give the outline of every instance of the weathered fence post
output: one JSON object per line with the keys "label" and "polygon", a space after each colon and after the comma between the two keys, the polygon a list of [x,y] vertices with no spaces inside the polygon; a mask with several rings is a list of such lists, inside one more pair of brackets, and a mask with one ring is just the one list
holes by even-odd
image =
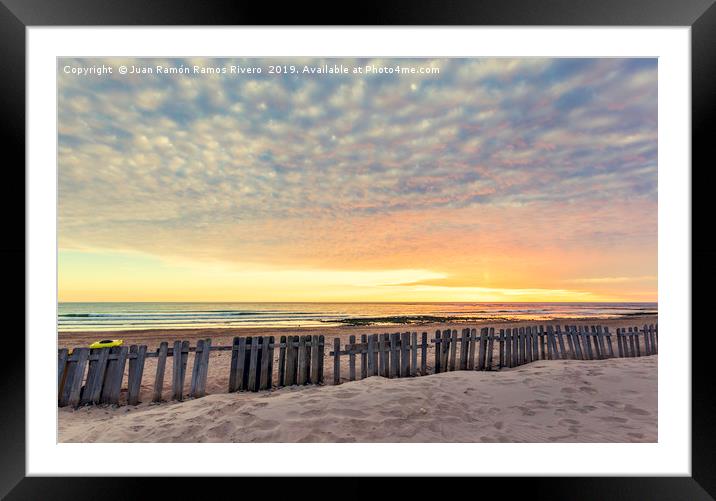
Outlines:
{"label": "weathered fence post", "polygon": [[318,361],[319,365],[318,374],[318,384],[324,384],[324,367],[325,345],[325,339],[324,335],[319,335],[318,339],[319,341],[319,346]]}
{"label": "weathered fence post", "polygon": [[510,368],[513,367],[513,363],[512,348],[513,345],[511,328],[505,329],[506,336],[505,340],[506,340],[505,346],[506,366]]}
{"label": "weathered fence post", "polygon": [[363,334],[361,337],[361,344],[362,346],[360,351],[361,355],[361,379],[365,379],[368,375],[367,364],[368,355],[367,344],[367,335]]}
{"label": "weathered fence post", "polygon": [[459,370],[467,370],[467,361],[469,338],[469,329],[462,329],[462,334],[460,340],[460,345]]}
{"label": "weathered fence post", "polygon": [[105,375],[105,380],[100,399],[101,403],[118,404],[126,363],[128,351],[128,346],[120,346],[118,347],[113,347],[110,355],[116,354],[117,358],[113,360],[109,360]]}
{"label": "weathered fence post", "polygon": [[608,355],[610,358],[614,358],[614,353],[612,341],[611,334],[608,327],[604,326],[604,335],[606,340],[606,344]]}
{"label": "weathered fence post", "polygon": [[[313,335],[311,339],[311,380],[312,384],[319,384],[320,380],[320,376],[319,374],[320,370],[319,351],[320,340],[318,335]],[[362,371],[366,370],[365,369],[365,364],[363,361],[362,367]]]}
{"label": "weathered fence post", "polygon": [[400,377],[408,377],[410,369],[410,332],[405,332],[400,334]]}
{"label": "weathered fence post", "polygon": [[495,330],[491,327],[488,332],[487,360],[486,365],[486,370],[492,370],[493,366],[493,354],[494,346]]}
{"label": "weathered fence post", "polygon": [[427,332],[423,332],[421,342],[421,375],[427,375]]}
{"label": "weathered fence post", "polygon": [[100,401],[102,386],[104,381],[110,348],[101,348],[99,349],[91,349],[89,353],[90,357],[86,383],[85,387],[81,394],[80,405],[87,404],[96,404]]}
{"label": "weathered fence post", "polygon": [[367,339],[368,351],[368,356],[367,360],[368,368],[367,367],[368,376],[375,376],[377,373],[376,368],[375,345],[376,339],[374,334],[370,334]]}
{"label": "weathered fence post", "polygon": [[389,334],[385,333],[379,338],[380,342],[380,359],[382,370],[382,376],[386,378],[390,378],[390,372],[389,353],[390,347],[389,338]]}
{"label": "weathered fence post", "polygon": [[296,384],[297,350],[294,346],[296,340],[296,336],[287,336],[286,355],[286,363],[285,386],[291,386]]}
{"label": "weathered fence post", "polygon": [[62,395],[66,397],[65,401],[67,406],[77,407],[80,402],[81,392],[85,369],[86,368],[89,356],[89,348],[77,348],[73,351],[72,356],[76,361],[72,363],[69,369],[72,371],[71,378],[68,377],[65,390]]}
{"label": "weathered fence post", "polygon": [[390,336],[390,359],[391,371],[390,369],[391,378],[395,378],[400,376],[400,349],[399,345],[400,337],[400,333],[392,333]]}
{"label": "weathered fence post", "polygon": [[334,351],[333,349],[334,363],[333,369],[334,375],[334,385],[340,384],[340,338],[334,338]]}
{"label": "weathered fence post", "polygon": [[455,371],[457,366],[457,361],[456,359],[458,339],[457,334],[457,330],[453,328],[451,332],[450,351],[450,361],[449,363],[450,371]]}
{"label": "weathered fence post", "polygon": [[258,385],[260,390],[271,389],[271,370],[270,372],[271,360],[270,345],[272,342],[271,336],[265,336],[262,338],[261,353],[261,359]]}
{"label": "weathered fence post", "polygon": [[417,332],[411,332],[411,356],[410,371],[410,375],[413,377],[417,376],[417,357],[418,351],[417,336]]}
{"label": "weathered fence post", "polygon": [[476,348],[478,344],[477,331],[474,327],[473,329],[468,329],[469,348],[467,368],[469,370],[475,370],[475,358]]}
{"label": "weathered fence post", "polygon": [[286,361],[287,345],[287,336],[281,336],[279,340],[279,354],[278,377],[278,386],[281,387],[285,386]]}
{"label": "weathered fence post", "polygon": [[299,336],[298,357],[298,368],[297,385],[306,385],[308,378],[308,363],[306,340],[307,336]]}
{"label": "weathered fence post", "polygon": [[356,367],[355,344],[355,335],[351,335],[349,338],[349,343],[346,347],[346,351],[348,351],[349,355],[349,381],[355,381],[356,377]]}
{"label": "weathered fence post", "polygon": [[436,373],[441,373],[442,349],[442,344],[441,331],[437,329],[435,336],[435,349],[434,356],[435,354],[434,371]]}
{"label": "weathered fence post", "polygon": [[128,405],[138,405],[140,394],[147,347],[146,345],[142,345],[135,349],[135,357],[129,360],[128,389]]}
{"label": "weathered fence post", "polygon": [[162,398],[163,385],[168,349],[168,342],[161,342],[158,351],[156,373],[154,385],[152,401],[155,402],[160,402]]}
{"label": "weathered fence post", "polygon": [[478,359],[477,370],[481,371],[485,370],[486,350],[487,342],[488,328],[484,327],[480,329],[480,339],[479,344]]}

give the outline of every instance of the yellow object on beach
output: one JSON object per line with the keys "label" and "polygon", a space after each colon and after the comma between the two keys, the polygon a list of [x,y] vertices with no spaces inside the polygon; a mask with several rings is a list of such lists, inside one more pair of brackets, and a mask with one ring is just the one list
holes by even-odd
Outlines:
{"label": "yellow object on beach", "polygon": [[97,341],[91,344],[89,348],[93,349],[120,346],[123,344],[123,340],[119,339],[117,340],[103,340]]}

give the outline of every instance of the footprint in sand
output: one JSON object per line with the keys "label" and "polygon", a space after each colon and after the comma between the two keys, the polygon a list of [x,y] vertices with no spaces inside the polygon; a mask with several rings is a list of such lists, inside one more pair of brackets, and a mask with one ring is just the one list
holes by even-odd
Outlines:
{"label": "footprint in sand", "polygon": [[592,395],[593,395],[599,392],[593,388],[587,386],[583,386],[579,388],[581,392],[586,393]]}
{"label": "footprint in sand", "polygon": [[620,402],[614,401],[599,401],[596,403],[601,403],[611,408],[616,408],[621,407],[622,404]]}
{"label": "footprint in sand", "polygon": [[646,411],[646,410],[634,407],[632,405],[628,404],[624,407],[624,411],[630,414],[639,415],[650,415],[650,412]]}
{"label": "footprint in sand", "polygon": [[561,389],[561,392],[564,393],[569,394],[576,393],[577,391],[576,389],[569,387],[565,387]]}
{"label": "footprint in sand", "polygon": [[504,424],[502,421],[497,421],[499,422],[495,422],[493,425],[496,429],[501,430],[503,428]]}
{"label": "footprint in sand", "polygon": [[330,414],[355,418],[360,418],[368,416],[366,413],[360,410],[354,409],[332,409]]}
{"label": "footprint in sand", "polygon": [[580,421],[573,419],[563,418],[558,421],[558,425],[559,424],[563,426],[568,426],[581,425]]}
{"label": "footprint in sand", "polygon": [[625,418],[618,417],[612,416],[607,416],[605,417],[599,417],[602,421],[618,423],[627,423],[629,420]]}

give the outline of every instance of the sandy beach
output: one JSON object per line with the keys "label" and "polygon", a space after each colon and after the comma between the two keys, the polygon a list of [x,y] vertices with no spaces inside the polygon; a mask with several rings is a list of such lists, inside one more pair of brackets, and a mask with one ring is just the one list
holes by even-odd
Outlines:
{"label": "sandy beach", "polygon": [[457,371],[415,378],[393,379],[373,377],[336,386],[283,388],[272,392],[217,394],[179,403],[141,404],[136,407],[88,407],[77,409],[59,408],[59,442],[653,442],[657,441],[657,356],[636,358],[578,361],[574,360],[542,361],[497,372]]}

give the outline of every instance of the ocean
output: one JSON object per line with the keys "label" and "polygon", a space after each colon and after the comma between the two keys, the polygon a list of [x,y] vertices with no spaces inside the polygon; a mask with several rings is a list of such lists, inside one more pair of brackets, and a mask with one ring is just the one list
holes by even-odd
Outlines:
{"label": "ocean", "polygon": [[58,304],[58,328],[59,332],[82,331],[103,331],[148,329],[282,327],[305,327],[351,325],[381,325],[414,324],[425,322],[452,322],[482,320],[525,320],[546,321],[554,319],[583,318],[606,319],[657,313],[657,303],[252,303],[106,302],[73,302]]}

